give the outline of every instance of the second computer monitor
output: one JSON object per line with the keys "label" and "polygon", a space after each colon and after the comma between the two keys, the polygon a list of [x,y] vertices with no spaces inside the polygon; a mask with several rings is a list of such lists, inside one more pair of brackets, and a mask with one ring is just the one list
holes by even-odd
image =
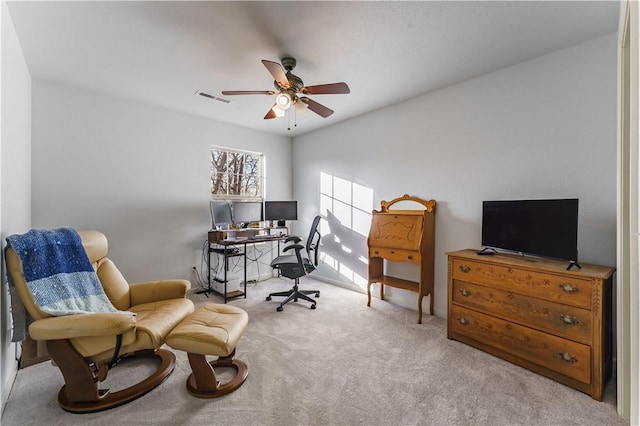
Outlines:
{"label": "second computer monitor", "polygon": [[235,201],[232,203],[233,217],[233,222],[238,225],[244,224],[245,226],[250,223],[255,222],[261,222],[263,217],[262,202],[239,202]]}
{"label": "second computer monitor", "polygon": [[278,226],[284,226],[286,220],[297,220],[297,201],[265,201],[265,220],[270,221],[278,221]]}

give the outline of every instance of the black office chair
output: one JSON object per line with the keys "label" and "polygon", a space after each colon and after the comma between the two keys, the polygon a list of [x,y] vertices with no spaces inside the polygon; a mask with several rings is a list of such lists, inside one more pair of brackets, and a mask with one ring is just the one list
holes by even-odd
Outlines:
{"label": "black office chair", "polygon": [[[277,311],[282,311],[285,304],[291,301],[297,302],[299,298],[311,302],[311,309],[316,309],[316,301],[309,297],[308,294],[315,294],[316,298],[320,296],[320,290],[299,290],[299,278],[312,272],[318,264],[318,251],[320,239],[320,235],[318,227],[321,217],[316,215],[311,226],[310,233],[305,246],[300,245],[301,238],[295,236],[291,236],[285,239],[285,243],[294,242],[283,249],[283,253],[291,250],[295,250],[295,255],[280,255],[271,262],[271,267],[279,270],[282,275],[295,281],[292,289],[288,291],[271,293],[266,298],[267,302],[271,300],[272,296],[283,296],[287,298],[277,307]],[[301,254],[302,249],[306,249],[306,257]],[[315,252],[312,259],[311,252]]]}

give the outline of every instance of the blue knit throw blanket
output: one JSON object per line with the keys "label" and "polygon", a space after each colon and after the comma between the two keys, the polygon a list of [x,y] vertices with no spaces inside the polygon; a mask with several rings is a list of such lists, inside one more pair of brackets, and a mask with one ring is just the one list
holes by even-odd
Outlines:
{"label": "blue knit throw blanket", "polygon": [[82,313],[109,312],[119,312],[108,299],[87,255],[77,231],[70,228],[60,228],[52,230],[33,230],[21,235],[14,235],[7,237],[8,245],[12,247],[21,260],[27,286],[40,310],[54,316],[68,315]]}

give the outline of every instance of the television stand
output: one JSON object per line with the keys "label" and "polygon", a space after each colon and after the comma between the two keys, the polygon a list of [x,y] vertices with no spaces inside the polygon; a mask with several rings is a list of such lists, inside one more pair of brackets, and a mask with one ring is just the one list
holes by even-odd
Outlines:
{"label": "television stand", "polygon": [[596,400],[601,401],[606,383],[611,376],[613,365],[613,276],[615,269],[611,267],[583,264],[582,269],[567,271],[565,261],[540,258],[522,258],[516,255],[499,253],[493,256],[479,256],[474,248],[448,253],[448,337],[474,347],[586,393]]}
{"label": "television stand", "polygon": [[581,269],[581,266],[576,262],[578,261],[570,261],[568,266],[567,266],[566,270],[571,270],[571,269],[574,265],[579,269]]}

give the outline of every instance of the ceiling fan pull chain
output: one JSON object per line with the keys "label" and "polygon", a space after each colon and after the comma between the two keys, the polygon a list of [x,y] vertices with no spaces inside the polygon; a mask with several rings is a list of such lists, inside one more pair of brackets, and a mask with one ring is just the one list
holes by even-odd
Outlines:
{"label": "ceiling fan pull chain", "polygon": [[294,120],[294,127],[297,127],[297,108],[293,108]]}

